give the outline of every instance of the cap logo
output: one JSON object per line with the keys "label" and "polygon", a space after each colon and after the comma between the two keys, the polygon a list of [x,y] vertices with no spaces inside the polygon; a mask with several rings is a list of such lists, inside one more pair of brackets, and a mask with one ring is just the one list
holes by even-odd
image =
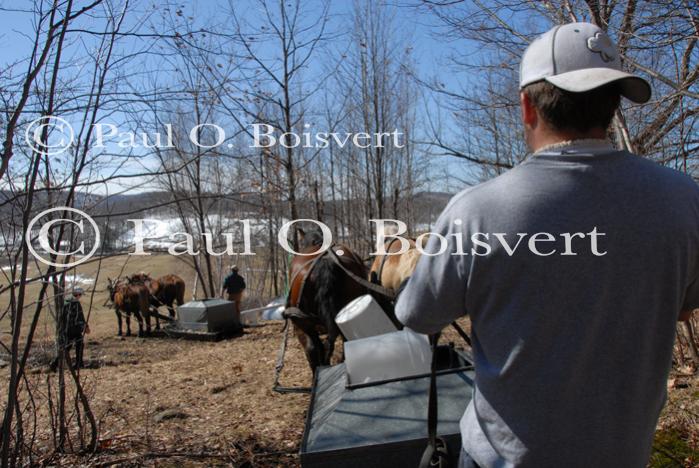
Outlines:
{"label": "cap logo", "polygon": [[597,32],[594,36],[587,39],[587,47],[593,52],[599,53],[605,62],[609,62],[614,61],[617,56],[616,48],[610,38],[604,32]]}

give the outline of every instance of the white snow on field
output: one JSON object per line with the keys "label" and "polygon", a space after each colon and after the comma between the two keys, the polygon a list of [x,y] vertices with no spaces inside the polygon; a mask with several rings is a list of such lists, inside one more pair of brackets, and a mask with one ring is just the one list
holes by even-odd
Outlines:
{"label": "white snow on field", "polygon": [[432,224],[423,223],[419,223],[414,226],[414,232],[419,233],[423,233],[430,232],[430,230],[435,226]]}
{"label": "white snow on field", "polygon": [[[192,218],[185,220],[190,229],[186,229],[181,219],[177,217],[154,217],[152,218],[144,218],[142,225],[142,235],[144,247],[150,249],[164,249],[185,240],[184,232],[190,232],[194,237],[199,231],[199,220]],[[242,220],[247,219],[250,226],[250,239],[253,246],[262,244],[267,237],[268,225],[269,221],[257,218],[252,215],[248,217],[233,218],[216,215],[209,215],[205,220],[205,232],[212,232],[214,236],[213,241],[215,245],[225,245],[225,234],[231,234],[235,244],[242,244],[244,237]],[[132,221],[128,221],[128,231],[118,240],[123,246],[133,246],[136,236],[136,224]]]}
{"label": "white snow on field", "polygon": [[[66,287],[70,287],[80,285],[91,285],[95,283],[95,279],[91,277],[74,272],[70,272],[66,274]],[[11,270],[11,266],[7,265],[0,268],[0,270],[4,272],[8,272]],[[27,281],[31,280],[32,278],[28,276]]]}
{"label": "white snow on field", "polygon": [[94,278],[89,277],[79,274],[71,274],[66,276],[66,284],[75,284],[73,285],[82,284],[89,285],[94,284],[95,280]]}
{"label": "white snow on field", "polygon": [[[13,267],[14,266],[8,265],[7,266],[3,266],[1,269],[2,272],[7,272],[3,275],[0,275],[0,277],[9,276]],[[17,265],[16,268],[16,274],[18,275],[21,273],[22,269],[21,270],[21,265]]]}

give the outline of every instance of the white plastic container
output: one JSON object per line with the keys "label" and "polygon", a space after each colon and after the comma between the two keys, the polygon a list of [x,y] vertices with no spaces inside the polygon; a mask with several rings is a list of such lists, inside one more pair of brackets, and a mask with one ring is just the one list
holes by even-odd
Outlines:
{"label": "white plastic container", "polygon": [[419,334],[405,327],[403,330],[356,340],[345,342],[344,346],[346,366],[349,384],[360,384],[401,378],[430,373],[431,366],[431,349],[427,335]]}
{"label": "white plastic container", "polygon": [[354,340],[392,332],[397,330],[396,327],[373,297],[367,294],[359,297],[347,304],[338,314],[335,319],[336,322],[346,340]]}

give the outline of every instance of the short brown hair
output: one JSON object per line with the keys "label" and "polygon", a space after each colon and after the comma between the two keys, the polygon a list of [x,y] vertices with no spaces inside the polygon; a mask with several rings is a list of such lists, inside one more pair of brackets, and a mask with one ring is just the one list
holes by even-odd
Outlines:
{"label": "short brown hair", "polygon": [[590,91],[579,93],[568,92],[556,87],[547,81],[539,81],[526,86],[523,90],[546,122],[556,130],[574,130],[585,132],[595,128],[607,129],[620,102],[620,93],[617,85],[613,83]]}

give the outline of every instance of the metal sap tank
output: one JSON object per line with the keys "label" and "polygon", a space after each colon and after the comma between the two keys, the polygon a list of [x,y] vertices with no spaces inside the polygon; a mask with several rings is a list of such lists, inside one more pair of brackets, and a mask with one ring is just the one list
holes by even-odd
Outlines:
{"label": "metal sap tank", "polygon": [[236,331],[241,328],[240,318],[237,316],[234,302],[221,299],[206,299],[189,302],[177,307],[178,319],[179,328],[207,332],[211,333]]}
{"label": "metal sap tank", "polygon": [[[345,363],[330,367],[321,367],[316,371],[310,405],[300,451],[302,468],[357,468],[413,467],[418,465],[423,452],[427,445],[427,412],[430,374],[367,384],[348,385]],[[437,350],[438,362],[437,382],[438,404],[438,434],[448,443],[451,466],[457,466],[461,444],[459,421],[472,396],[474,373],[469,354],[441,345]]]}

